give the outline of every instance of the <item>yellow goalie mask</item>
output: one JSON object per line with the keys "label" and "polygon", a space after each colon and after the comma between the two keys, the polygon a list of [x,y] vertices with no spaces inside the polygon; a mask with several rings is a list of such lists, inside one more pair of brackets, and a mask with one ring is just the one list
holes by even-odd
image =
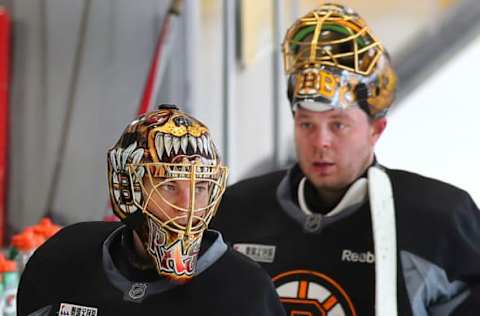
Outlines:
{"label": "yellow goalie mask", "polygon": [[159,273],[171,279],[184,281],[190,279],[194,274],[203,233],[216,211],[225,188],[228,169],[222,165],[217,151],[207,127],[194,118],[180,111],[173,105],[162,105],[158,111],[148,113],[131,122],[117,143],[108,153],[108,171],[110,195],[114,212],[119,218],[136,231]]}
{"label": "yellow goalie mask", "polygon": [[288,93],[294,113],[298,106],[314,111],[323,111],[334,108],[345,109],[352,106],[359,106],[372,118],[384,117],[394,98],[396,86],[396,76],[384,47],[373,35],[363,19],[350,8],[335,4],[324,4],[319,8],[310,12],[295,22],[287,31],[283,44],[283,51],[285,71],[289,77]]}

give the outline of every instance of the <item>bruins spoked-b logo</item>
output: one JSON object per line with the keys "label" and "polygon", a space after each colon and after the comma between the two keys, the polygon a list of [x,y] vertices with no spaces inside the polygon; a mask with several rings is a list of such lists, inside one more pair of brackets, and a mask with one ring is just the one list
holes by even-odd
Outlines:
{"label": "bruins spoked-b logo", "polygon": [[278,275],[273,278],[279,296],[287,312],[287,316],[357,316],[355,309],[349,297],[340,285],[332,279],[316,271],[304,270],[293,270]]}

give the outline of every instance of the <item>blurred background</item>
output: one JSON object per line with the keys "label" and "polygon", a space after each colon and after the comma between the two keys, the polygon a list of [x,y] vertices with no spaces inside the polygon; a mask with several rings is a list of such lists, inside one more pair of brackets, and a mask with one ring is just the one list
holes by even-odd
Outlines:
{"label": "blurred background", "polygon": [[[206,123],[210,128],[231,170],[230,183],[278,168],[284,168],[295,159],[292,137],[292,120],[287,101],[280,49],[285,30],[294,20],[317,6],[321,1],[292,0],[184,0],[172,13],[170,0],[0,0],[0,110],[0,171],[0,229],[13,233],[49,214],[61,225],[86,220],[100,220],[110,214],[106,173],[106,152],[116,141],[129,121],[142,110],[160,103],[176,103]],[[351,6],[363,16],[390,53],[399,75],[398,98],[390,113],[388,127],[378,146],[377,159],[388,167],[404,168],[452,183],[468,190],[479,205],[480,147],[480,105],[477,98],[480,63],[480,3],[476,0],[355,0],[338,2]]]}

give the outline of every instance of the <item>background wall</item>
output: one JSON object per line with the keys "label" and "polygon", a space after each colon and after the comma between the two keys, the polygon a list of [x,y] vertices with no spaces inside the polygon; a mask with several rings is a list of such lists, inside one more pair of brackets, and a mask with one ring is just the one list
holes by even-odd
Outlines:
{"label": "background wall", "polygon": [[428,176],[438,178],[467,190],[472,196],[478,205],[480,205],[480,185],[478,184],[480,175],[480,106],[478,98],[478,69],[480,69],[480,36],[476,36],[470,43],[444,64],[440,65],[436,75],[426,82],[401,102],[397,106],[390,116],[388,126],[378,145],[377,150],[379,161],[386,165],[416,171]]}
{"label": "background wall", "polygon": [[[167,8],[163,1],[145,0],[138,2],[123,0],[90,1],[84,38],[80,36],[81,19],[88,1],[65,1],[61,0],[35,1],[16,0],[9,5],[13,22],[13,78],[11,96],[11,125],[9,205],[9,221],[13,229],[36,222],[46,212],[53,212],[67,222],[103,218],[107,204],[107,184],[105,171],[106,151],[117,139],[123,129],[135,113],[141,96],[159,26]],[[70,92],[73,96],[73,116],[66,145],[66,152],[52,209],[45,209],[46,201],[59,144],[61,131]],[[75,86],[70,86],[74,78],[73,69],[76,53],[80,53],[78,80]],[[83,40],[83,47],[79,50],[79,40]]]}

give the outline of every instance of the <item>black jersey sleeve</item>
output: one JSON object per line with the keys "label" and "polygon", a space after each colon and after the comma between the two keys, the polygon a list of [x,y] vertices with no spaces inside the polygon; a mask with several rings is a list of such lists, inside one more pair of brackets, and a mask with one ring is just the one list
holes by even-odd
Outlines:
{"label": "black jersey sleeve", "polygon": [[38,249],[34,253],[27,263],[25,268],[21,276],[17,293],[17,316],[25,316],[42,309],[48,307],[51,292],[48,286],[53,282],[49,282],[50,266],[52,263],[48,261],[50,248],[50,243],[55,242],[63,232],[61,232],[45,243]]}
{"label": "black jersey sleeve", "polygon": [[[394,191],[397,227],[398,246],[402,253],[408,253],[421,259],[415,266],[419,273],[420,278],[413,278],[406,267],[402,265],[407,288],[415,290],[409,290],[410,302],[425,311],[430,311],[430,315],[452,315],[459,316],[478,315],[480,304],[479,296],[480,282],[480,211],[470,195],[465,191],[450,184],[431,178],[401,170],[386,169],[392,181],[392,186]],[[442,310],[440,314],[431,311],[435,310]]]}
{"label": "black jersey sleeve", "polygon": [[456,213],[454,222],[457,228],[456,240],[460,248],[455,253],[457,265],[460,266],[455,269],[458,273],[457,278],[466,283],[467,287],[466,293],[468,294],[467,298],[453,311],[452,316],[469,316],[478,315],[480,310],[480,211],[469,195],[465,193],[466,197],[464,207]]}
{"label": "black jersey sleeve", "polygon": [[48,291],[44,288],[42,288],[42,281],[37,277],[40,273],[38,271],[38,264],[35,259],[36,258],[31,258],[23,274],[22,274],[20,283],[18,288],[17,297],[17,315],[20,316],[28,315],[33,312],[45,307],[45,302],[48,302]]}
{"label": "black jersey sleeve", "polygon": [[256,315],[281,316],[287,316],[285,311],[278,295],[275,287],[270,277],[267,273],[262,270],[259,274],[261,274],[263,279],[261,284],[265,287],[263,289],[257,288],[258,294],[261,298],[258,304],[260,309]]}
{"label": "black jersey sleeve", "polygon": [[29,260],[21,276],[17,293],[17,315],[22,316],[27,315],[58,303],[59,298],[72,294],[79,289],[74,285],[83,283],[88,267],[97,267],[101,262],[101,246],[105,237],[121,223],[93,222],[86,222],[71,225],[63,228],[36,250]]}
{"label": "black jersey sleeve", "polygon": [[[229,262],[236,262],[235,266],[242,269],[231,275],[225,277],[222,281],[236,286],[230,293],[235,295],[238,299],[230,299],[235,302],[236,311],[228,314],[239,314],[238,312],[242,309],[242,315],[255,316],[259,315],[266,316],[286,316],[286,314],[272,281],[267,272],[262,269],[260,265],[243,255],[235,251],[230,248],[228,254],[230,258]],[[227,268],[230,264],[225,265]],[[226,294],[227,298],[229,294]]]}

